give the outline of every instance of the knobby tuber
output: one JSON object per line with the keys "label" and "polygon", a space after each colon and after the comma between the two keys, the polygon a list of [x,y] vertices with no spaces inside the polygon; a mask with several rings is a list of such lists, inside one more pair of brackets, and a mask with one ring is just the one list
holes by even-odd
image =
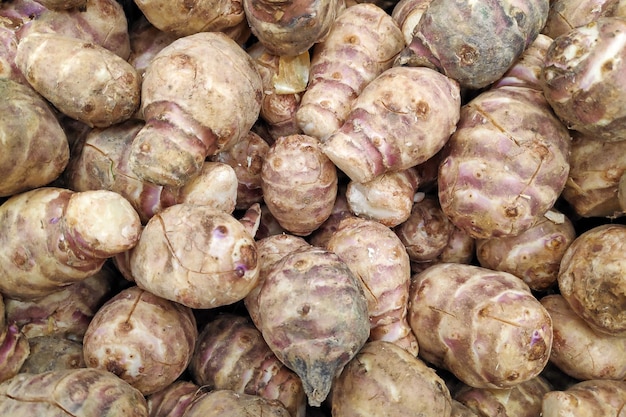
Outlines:
{"label": "knobby tuber", "polygon": [[237,188],[234,208],[239,209],[247,209],[251,204],[263,202],[262,179],[261,171],[263,162],[269,152],[270,146],[263,138],[251,130],[246,136],[227,150],[222,151],[211,157],[211,160],[229,165],[233,168],[237,182]]}
{"label": "knobby tuber", "polygon": [[86,367],[83,356],[83,344],[79,341],[71,340],[59,335],[53,335],[49,336],[39,336],[28,338],[30,353],[20,368],[19,373],[40,373],[59,370],[76,369]]}
{"label": "knobby tuber", "polygon": [[364,182],[349,181],[346,188],[345,197],[350,210],[356,216],[377,221],[388,227],[394,227],[406,221],[410,216],[414,201],[414,197],[419,185],[419,178],[415,169],[412,167],[404,170],[389,172],[379,175],[370,181]]}
{"label": "knobby tuber", "polygon": [[391,229],[376,221],[350,216],[339,223],[336,230],[329,238],[326,244],[327,249],[337,254],[349,267],[362,284],[367,301],[370,324],[370,340],[381,340],[395,343],[416,357],[418,353],[417,340],[407,321],[407,311],[411,273],[409,256],[403,243]]}
{"label": "knobby tuber", "polygon": [[306,2],[293,1],[253,0],[242,0],[246,18],[253,34],[267,49],[270,53],[281,56],[296,56],[308,50],[316,43],[322,40],[328,33],[332,24],[345,8],[344,0],[314,0]]}
{"label": "knobby tuber", "polygon": [[144,224],[153,216],[165,208],[177,203],[191,203],[205,205],[228,212],[233,212],[236,205],[238,181],[236,173],[231,166],[218,162],[205,161],[202,166],[198,175],[180,187],[162,186],[141,179],[134,173],[129,165],[130,147],[134,138],[144,125],[141,120],[132,119],[106,128],[94,128],[74,145],[69,163],[64,173],[68,186],[74,190],[81,191],[104,189],[119,193],[132,204]]}
{"label": "knobby tuber", "polygon": [[184,379],[179,379],[161,390],[146,396],[149,413],[149,417],[175,417],[184,416],[185,410],[196,397],[206,392],[205,390],[194,383]]}
{"label": "knobby tuber", "polygon": [[566,250],[576,237],[576,233],[572,221],[566,216],[555,209],[551,209],[547,214],[550,218],[545,216],[539,219],[528,229],[516,236],[496,237],[476,240],[476,251],[477,259],[480,265],[487,268],[508,272],[522,279],[532,290],[543,291],[548,290],[556,284],[561,261]]}
{"label": "knobby tuber", "polygon": [[554,205],[565,185],[569,170],[570,135],[567,129],[556,117],[540,91],[529,87],[502,86],[483,92],[463,106],[457,128],[448,141],[445,148],[446,158],[440,163],[438,179],[438,195],[443,211],[454,224],[475,238],[486,238],[516,235],[529,228]]}
{"label": "knobby tuber", "polygon": [[0,102],[0,136],[2,140],[2,152],[0,156],[0,196],[8,196],[47,185],[59,177],[66,167],[69,161],[69,144],[65,133],[52,109],[42,97],[29,87],[9,79],[0,79],[0,96],[4,98]]}
{"label": "knobby tuber", "polygon": [[562,295],[558,294],[551,294],[541,298],[540,301],[552,318],[554,338],[550,361],[566,374],[579,380],[608,379],[623,380],[626,376],[626,337],[606,335],[595,331],[580,317],[576,314]]}
{"label": "knobby tuber", "polygon": [[305,246],[286,255],[271,268],[265,279],[258,295],[260,329],[268,345],[279,359],[300,377],[310,405],[319,407],[329,394],[333,379],[366,342],[369,336],[370,325],[368,317],[367,302],[362,286],[347,264],[334,253],[325,249],[311,246]]}
{"label": "knobby tuber", "polygon": [[44,336],[56,336],[75,341],[81,341],[90,322],[96,312],[112,294],[112,287],[119,274],[105,263],[104,267],[87,278],[66,286],[59,290],[36,300],[27,300],[23,301],[5,297],[5,305],[7,321],[18,325],[24,335],[29,338]]}
{"label": "knobby tuber", "polygon": [[136,0],[135,2],[143,14],[154,26],[163,31],[179,37],[183,37],[200,32],[224,32],[228,29],[236,26],[246,20],[241,0],[210,0],[194,1],[192,4],[182,0]]}
{"label": "knobby tuber", "polygon": [[338,176],[336,168],[328,157],[322,152],[319,141],[311,136],[298,134],[278,138],[269,149],[263,162],[261,172],[261,184],[264,200],[269,210],[282,227],[293,234],[305,236],[309,234],[323,223],[330,215],[337,192]]}
{"label": "knobby tuber", "polygon": [[[16,57],[16,64],[32,87],[63,113],[91,126],[104,127],[126,120],[135,112],[140,100],[140,79],[136,71],[128,62],[101,46],[74,38],[52,33],[32,33],[19,41]],[[49,60],[49,54],[53,54],[57,59]]]}
{"label": "knobby tuber", "polygon": [[540,32],[547,19],[550,4],[547,0],[517,1],[506,1],[484,0],[472,2],[462,2],[454,0],[432,0],[423,13],[415,29],[412,41],[403,53],[403,60],[409,64],[431,67],[459,82],[461,87],[469,89],[481,89],[498,80],[532,42]]}
{"label": "knobby tuber", "polygon": [[226,389],[279,401],[290,413],[291,417],[305,417],[306,397],[300,378],[277,358],[264,340],[260,331],[247,317],[224,313],[206,323],[200,332],[189,367],[194,382],[203,387],[210,390]]}
{"label": "knobby tuber", "polygon": [[138,286],[159,296],[192,308],[200,309],[213,308],[233,303],[243,299],[258,282],[258,263],[256,245],[252,234],[231,214],[205,206],[181,203],[169,207],[152,217],[147,223],[135,248],[131,251],[130,268],[133,278]]}
{"label": "knobby tuber", "polygon": [[538,376],[548,362],[553,339],[552,322],[548,313],[521,279],[509,273],[491,270],[474,265],[447,263],[439,263],[424,270],[413,277],[409,301],[409,323],[417,337],[421,356],[430,363],[448,370],[464,383],[477,388],[508,388]]}
{"label": "knobby tuber", "polygon": [[228,148],[246,135],[258,117],[262,98],[262,82],[253,60],[236,42],[221,32],[202,32],[177,39],[162,49],[152,59],[145,71],[141,89],[141,112],[146,123],[133,140],[129,158],[130,167],[140,178],[160,185],[181,186],[198,174],[206,157]]}
{"label": "knobby tuber", "polygon": [[359,352],[346,366],[334,383],[331,401],[332,417],[363,417],[381,415],[391,417],[412,416],[435,417],[449,417],[451,413],[451,398],[450,393],[443,379],[420,359],[394,344],[382,341],[372,341],[365,344]]}
{"label": "knobby tuber", "polygon": [[322,151],[352,180],[358,182],[367,182],[386,172],[406,169],[426,161],[440,150],[455,130],[459,118],[461,97],[458,84],[448,77],[428,68],[410,67],[394,67],[386,70],[368,84],[355,100],[344,124],[322,143]]}
{"label": "knobby tuber", "polygon": [[538,376],[506,389],[498,389],[474,388],[463,384],[454,394],[453,398],[466,406],[470,409],[479,417],[535,417],[540,416],[543,397],[546,393],[550,392],[553,388],[547,380],[541,376]]}
{"label": "knobby tuber", "polygon": [[624,253],[626,249],[626,226],[619,224],[605,224],[594,227],[579,235],[570,245],[563,256],[561,263],[557,281],[560,292],[575,312],[596,331],[609,335],[626,336],[626,276],[622,269],[626,267]]}
{"label": "knobby tuber", "polygon": [[130,43],[127,19],[121,4],[114,0],[86,0],[83,7],[63,10],[48,9],[16,30],[16,34],[20,40],[32,33],[53,33],[78,39],[99,45],[112,52],[125,60],[129,59],[130,51]]}
{"label": "knobby tuber", "polygon": [[402,35],[396,22],[382,8],[370,3],[362,3],[347,8],[335,19],[326,38],[314,46],[311,62],[310,80],[296,113],[297,124],[305,134],[324,140],[342,125],[350,111],[352,103],[362,91],[365,86],[384,71],[392,66],[394,58],[404,46]]}
{"label": "knobby tuber", "polygon": [[154,295],[134,285],[121,291],[105,303],[95,314],[86,330],[83,340],[83,353],[85,362],[88,367],[109,371],[124,380],[146,396],[164,388],[176,380],[186,369],[191,359],[198,334],[195,318],[190,308]]}
{"label": "knobby tuber", "polygon": [[622,417],[626,404],[626,381],[606,380],[586,380],[578,383],[563,391],[552,391],[545,394],[543,398],[541,416],[546,417],[556,417],[571,416],[582,417],[611,416]]}
{"label": "knobby tuber", "polygon": [[231,417],[252,416],[275,417],[290,417],[289,413],[278,400],[270,400],[260,396],[247,394],[243,394],[230,390],[214,390],[197,396],[189,404],[185,410],[183,415],[186,417]]}
{"label": "knobby tuber", "polygon": [[21,373],[10,379],[0,384],[0,413],[4,415],[30,415],[64,417],[148,417],[148,412],[145,397],[136,389],[126,382],[115,375],[107,371],[88,368],[53,371],[36,374]]}
{"label": "knobby tuber", "polygon": [[554,111],[569,128],[604,141],[622,141],[626,134],[626,110],[621,104],[626,98],[626,91],[623,87],[624,71],[626,52],[626,19],[615,17],[602,17],[583,26],[577,27],[554,39],[546,55],[542,76],[544,94]]}
{"label": "knobby tuber", "polygon": [[137,244],[141,231],[141,223],[138,215],[127,200],[115,192],[104,190],[78,192],[56,187],[41,187],[11,197],[0,206],[0,246],[4,249],[0,254],[0,292],[8,297],[25,300],[41,298],[70,284],[83,280],[101,270],[106,260],[114,255],[128,250]]}

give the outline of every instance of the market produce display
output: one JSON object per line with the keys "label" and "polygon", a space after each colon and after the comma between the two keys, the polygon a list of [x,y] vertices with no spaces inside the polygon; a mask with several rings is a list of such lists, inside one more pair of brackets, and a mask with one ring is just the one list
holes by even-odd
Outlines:
{"label": "market produce display", "polygon": [[380,417],[621,417],[626,409],[626,227],[626,0],[197,0],[0,0],[0,414],[51,417]]}

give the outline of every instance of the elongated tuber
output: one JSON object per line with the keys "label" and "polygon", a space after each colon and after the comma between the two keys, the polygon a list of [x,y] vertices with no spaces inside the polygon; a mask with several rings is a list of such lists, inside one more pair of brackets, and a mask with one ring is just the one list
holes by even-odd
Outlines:
{"label": "elongated tuber", "polygon": [[431,69],[410,67],[394,67],[385,71],[368,84],[354,102],[344,124],[322,144],[322,151],[352,180],[358,182],[367,182],[386,172],[406,169],[426,161],[442,148],[456,128],[460,112],[460,92],[458,84],[449,78]]}
{"label": "elongated tuber", "polygon": [[11,197],[0,206],[0,245],[4,249],[0,254],[0,291],[8,297],[26,300],[40,298],[59,290],[68,285],[83,280],[101,270],[106,260],[135,246],[141,233],[141,225],[139,217],[128,201],[115,192],[104,190],[78,192],[56,187],[41,187]]}
{"label": "elongated tuber", "polygon": [[402,35],[396,22],[381,8],[371,3],[363,3],[346,8],[334,21],[328,34],[323,41],[315,45],[312,56],[310,80],[296,114],[296,119],[299,127],[306,134],[324,140],[343,124],[350,111],[352,103],[361,92],[365,86],[384,71],[392,66],[394,58],[404,46]]}

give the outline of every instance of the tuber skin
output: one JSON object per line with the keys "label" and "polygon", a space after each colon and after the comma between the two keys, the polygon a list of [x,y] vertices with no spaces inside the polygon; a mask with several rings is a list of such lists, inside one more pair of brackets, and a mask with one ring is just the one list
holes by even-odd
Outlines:
{"label": "tuber skin", "polygon": [[46,296],[70,284],[81,281],[101,270],[106,260],[135,246],[141,233],[141,225],[139,217],[128,201],[115,192],[103,190],[78,192],[56,187],[41,187],[11,197],[0,206],[0,246],[4,249],[0,254],[0,291],[7,297],[23,300],[32,300]]}
{"label": "tuber skin", "polygon": [[623,88],[624,60],[626,56],[626,20],[618,17],[602,17],[583,26],[577,27],[556,38],[547,52],[542,73],[542,82],[544,94],[554,111],[568,128],[603,141],[621,141],[626,134],[626,110],[619,104],[626,98],[626,93]]}
{"label": "tuber skin", "polygon": [[253,35],[266,47],[269,53],[280,56],[296,56],[308,50],[314,45],[325,38],[337,16],[346,8],[344,0],[314,0],[310,2],[262,0],[242,0],[244,11]]}
{"label": "tuber skin", "polygon": [[526,87],[504,86],[482,92],[463,107],[457,129],[447,142],[444,151],[446,155],[439,167],[438,194],[442,210],[455,225],[477,239],[518,235],[529,228],[554,205],[565,185],[569,170],[569,154],[571,143],[569,132],[553,113],[540,91]]}
{"label": "tuber skin", "polygon": [[460,229],[454,226],[448,238],[448,241],[442,252],[435,259],[424,261],[411,261],[411,267],[412,273],[416,274],[437,263],[450,263],[471,264],[475,259],[476,240]]}
{"label": "tuber skin", "polygon": [[227,389],[240,393],[260,396],[267,399],[279,401],[289,412],[292,417],[305,417],[306,398],[302,383],[297,375],[283,364],[275,355],[264,340],[260,331],[247,317],[224,313],[204,325],[200,332],[189,367],[190,372],[195,383],[209,390]]}
{"label": "tuber skin", "polygon": [[346,263],[363,286],[368,305],[368,310],[370,325],[370,341],[381,340],[397,344],[415,357],[418,353],[418,342],[407,321],[407,311],[411,273],[409,256],[402,242],[391,229],[376,221],[350,216],[339,223],[335,232],[329,238],[325,248],[335,253]]}
{"label": "tuber skin", "polygon": [[119,274],[111,267],[106,264],[98,271],[84,279],[66,286],[42,298],[24,301],[5,297],[6,320],[19,326],[23,334],[29,338],[48,336],[55,336],[74,341],[82,342],[86,330],[95,313],[112,294],[112,287]]}
{"label": "tuber skin", "polygon": [[30,348],[29,341],[15,323],[4,324],[0,331],[0,383],[10,379],[19,373],[20,369],[30,355]]}
{"label": "tuber skin", "polygon": [[583,26],[596,20],[601,17],[614,16],[618,12],[620,0],[578,0],[574,1],[568,0],[553,0],[550,5],[548,17],[542,33],[553,38],[557,37],[568,32],[574,28]]}
{"label": "tuber skin", "polygon": [[322,151],[318,140],[308,135],[291,135],[279,138],[272,144],[263,161],[261,172],[261,186],[265,203],[272,214],[283,228],[293,234],[305,237],[315,230],[330,216],[337,193],[338,187],[338,176],[336,168],[332,162]]}
{"label": "tuber skin", "polygon": [[28,338],[30,353],[20,368],[19,372],[35,374],[52,371],[83,368],[87,368],[83,356],[83,347],[80,341],[71,340],[58,335],[52,335],[48,336],[39,336]]}
{"label": "tuber skin", "polygon": [[620,417],[623,413],[626,402],[626,381],[604,380],[587,380],[578,383],[563,391],[552,391],[545,394],[543,398],[541,414],[542,417],[552,417],[573,416],[580,417],[613,416]]}
{"label": "tuber skin", "polygon": [[297,124],[296,112],[300,104],[303,92],[308,86],[310,67],[310,59],[308,51],[294,57],[280,56],[269,53],[261,42],[256,42],[245,50],[254,60],[262,80],[264,93],[259,116],[266,124],[271,143],[280,137],[303,133]]}
{"label": "tuber skin", "polygon": [[275,417],[290,417],[289,413],[278,400],[270,400],[257,395],[243,394],[230,390],[215,390],[198,396],[190,403],[184,412],[184,417],[231,417],[252,416]]}
{"label": "tuber skin", "polygon": [[536,377],[507,389],[497,389],[475,388],[463,384],[454,394],[454,398],[469,408],[479,417],[536,417],[540,415],[541,411],[543,396],[554,389],[546,379],[541,376]]}
{"label": "tuber skin", "polygon": [[[112,52],[96,44],[53,33],[32,33],[19,42],[16,57],[16,64],[32,87],[63,113],[85,123],[91,127],[106,127],[128,119],[139,106],[141,81],[135,69],[127,62]],[[55,60],[48,59],[49,54],[54,54]]]}
{"label": "tuber skin", "polygon": [[246,20],[241,0],[211,0],[195,1],[191,3],[181,0],[136,0],[135,2],[143,14],[156,28],[179,37],[183,37],[201,32],[224,32]]}
{"label": "tuber skin", "polygon": [[265,340],[278,359],[297,374],[302,381],[309,405],[316,407],[321,405],[330,392],[333,379],[368,340],[370,327],[368,316],[367,302],[362,285],[346,264],[334,252],[311,246],[296,250],[286,255],[271,268],[264,281],[258,296],[260,329]]}
{"label": "tuber skin", "polygon": [[610,218],[619,216],[626,211],[619,201],[619,183],[621,178],[626,171],[626,141],[607,142],[572,131],[571,155],[569,159],[570,169],[567,181],[561,195],[578,216],[586,218],[599,217],[605,217]]}
{"label": "tuber skin", "polygon": [[414,197],[419,185],[419,179],[416,168],[412,167],[404,170],[384,173],[365,183],[349,181],[347,185],[346,194],[347,203],[351,212],[356,216],[377,221],[388,227],[394,227],[406,221],[410,216],[414,201]]}
{"label": "tuber skin", "polygon": [[35,0],[41,4],[48,9],[55,10],[66,10],[74,8],[79,8],[84,7],[88,0]]}
{"label": "tuber skin", "polygon": [[595,331],[581,318],[574,312],[562,295],[558,294],[551,294],[541,298],[540,301],[552,318],[553,324],[554,340],[551,352],[550,361],[566,374],[579,380],[607,379],[622,380],[626,377],[626,337],[606,335]]}
{"label": "tuber skin", "polygon": [[79,8],[62,10],[48,9],[35,18],[29,21],[17,30],[17,35],[20,40],[32,33],[53,33],[78,39],[101,46],[117,55],[124,60],[128,60],[130,53],[130,42],[127,19],[121,4],[115,0],[87,0],[83,6]]}
{"label": "tuber skin", "polygon": [[[258,117],[263,93],[261,79],[252,59],[234,40],[219,32],[203,32],[177,39],[160,51],[151,61],[144,74],[141,92],[141,111],[146,123],[136,136],[131,146],[129,162],[132,171],[140,178],[156,184],[180,187],[197,175],[207,157],[232,146],[247,134]],[[228,72],[222,68],[232,68]]]}
{"label": "tuber skin", "polygon": [[554,220],[544,216],[528,229],[516,236],[497,237],[477,240],[476,245],[476,251],[477,259],[480,265],[487,268],[508,272],[522,279],[534,291],[545,291],[555,286],[562,258],[566,250],[576,237],[576,233],[572,221],[566,216],[555,209],[551,209],[549,213],[555,216]]}
{"label": "tuber skin", "polygon": [[142,78],[152,59],[165,47],[166,47],[179,37],[159,29],[153,25],[142,15],[136,20],[130,23],[129,32],[130,54],[127,61],[135,68]]}
{"label": "tuber skin", "polygon": [[358,353],[347,365],[334,382],[331,403],[333,417],[361,417],[383,415],[390,417],[412,416],[435,417],[450,417],[452,408],[450,393],[442,378],[421,360],[394,344],[382,341],[372,341],[365,344]]}
{"label": "tuber skin", "polygon": [[[553,338],[552,323],[548,312],[531,293],[529,287],[519,278],[506,272],[494,271],[474,265],[449,263],[439,263],[425,269],[412,278],[409,302],[409,323],[418,340],[420,348],[420,356],[435,366],[448,370],[464,383],[473,387],[499,389],[508,388],[536,377],[548,363]],[[430,330],[427,334],[424,329]]]}
{"label": "tuber skin", "polygon": [[505,1],[483,0],[469,3],[453,0],[432,0],[424,12],[415,28],[412,41],[401,55],[402,62],[412,66],[425,66],[435,69],[457,81],[462,89],[479,90],[498,80],[532,42],[540,32],[547,19],[549,8],[549,0],[517,1]]}
{"label": "tuber skin", "polygon": [[297,124],[304,133],[324,141],[344,123],[351,109],[351,105],[367,84],[391,66],[395,57],[405,45],[399,26],[386,11],[372,3],[361,3],[347,8],[337,16],[324,40],[315,45],[312,54],[310,80],[296,113]]}
{"label": "tuber skin", "polygon": [[176,380],[185,370],[190,362],[198,335],[195,318],[190,308],[181,305],[154,295],[135,286],[130,286],[108,300],[96,313],[87,328],[83,341],[83,353],[85,362],[88,367],[109,371],[127,382],[145,396],[161,390]]}
{"label": "tuber skin", "polygon": [[626,277],[622,271],[624,267],[624,256],[626,236],[626,226],[619,224],[603,224],[592,228],[583,233],[578,235],[568,248],[562,258],[557,281],[560,292],[574,311],[578,315],[596,331],[605,334],[626,337]]}
{"label": "tuber skin", "polygon": [[373,180],[377,176],[387,172],[403,170],[424,162],[438,152],[444,145],[456,128],[460,113],[460,92],[458,84],[449,78],[431,69],[415,67],[394,67],[385,71],[367,85],[355,100],[344,124],[322,143],[322,150],[351,180],[362,183]]}
{"label": "tuber skin", "polygon": [[258,282],[254,288],[248,293],[244,299],[244,304],[251,319],[256,326],[260,329],[260,308],[258,302],[258,297],[264,281],[271,268],[286,255],[295,250],[305,247],[309,247],[309,243],[302,237],[293,235],[286,233],[281,233],[264,237],[256,241],[257,254],[259,265],[259,275]]}
{"label": "tuber skin", "polygon": [[410,260],[414,262],[434,261],[444,250],[447,246],[455,227],[444,214],[436,197],[437,196],[429,195],[413,204],[408,218],[403,222],[395,227],[394,231],[405,247]]}
{"label": "tuber skin", "polygon": [[183,417],[185,410],[196,397],[202,395],[205,391],[200,387],[194,383],[183,379],[179,379],[161,390],[150,395],[146,396],[149,414],[148,412],[149,417]]}
{"label": "tuber skin", "polygon": [[178,203],[190,203],[206,205],[231,213],[236,207],[238,181],[235,171],[231,166],[217,162],[205,161],[198,175],[181,187],[161,186],[138,178],[129,166],[130,147],[135,137],[145,124],[136,118],[105,128],[94,128],[73,147],[71,159],[64,174],[70,188],[77,191],[82,191],[103,189],[117,192],[128,200],[136,210],[144,224],[153,216],[165,208]]}
{"label": "tuber skin", "polygon": [[228,165],[233,168],[237,181],[237,186],[235,202],[235,209],[247,209],[251,204],[263,202],[262,180],[261,171],[263,162],[269,152],[270,146],[263,138],[251,130],[246,136],[227,150],[222,151],[211,157],[213,161]]}
{"label": "tuber skin", "polygon": [[126,382],[108,371],[86,368],[52,371],[37,374],[21,373],[10,379],[0,384],[0,413],[4,415],[28,415],[64,417],[148,417],[148,412],[145,398],[141,393]]}
{"label": "tuber skin", "polygon": [[1,9],[0,11],[0,80],[7,79],[29,86],[28,82],[15,63],[15,58],[17,51],[18,40],[14,28],[9,27],[7,23],[4,22]]}
{"label": "tuber skin", "polygon": [[152,217],[147,223],[135,248],[130,253],[130,269],[133,277],[138,286],[159,296],[195,309],[215,308],[241,300],[257,285],[259,269],[256,246],[253,236],[241,223],[230,214],[207,206],[181,203],[169,207]]}
{"label": "tuber skin", "polygon": [[65,133],[58,120],[47,102],[31,88],[16,81],[5,79],[0,79],[0,96],[4,98],[0,102],[0,112],[2,119],[0,126],[0,134],[3,152],[0,156],[0,195],[5,197],[47,185],[59,177],[65,169],[69,161],[70,154],[68,141]]}
{"label": "tuber skin", "polygon": [[346,185],[341,182],[338,186],[338,192],[330,215],[325,222],[320,225],[311,235],[307,236],[307,240],[310,244],[321,247],[325,247],[328,241],[337,229],[340,222],[347,217],[356,217],[350,210],[346,196]]}
{"label": "tuber skin", "polygon": [[400,0],[395,3],[391,10],[391,16],[398,25],[404,38],[405,46],[410,45],[413,39],[414,32],[425,11],[428,7],[431,1],[432,0]]}

